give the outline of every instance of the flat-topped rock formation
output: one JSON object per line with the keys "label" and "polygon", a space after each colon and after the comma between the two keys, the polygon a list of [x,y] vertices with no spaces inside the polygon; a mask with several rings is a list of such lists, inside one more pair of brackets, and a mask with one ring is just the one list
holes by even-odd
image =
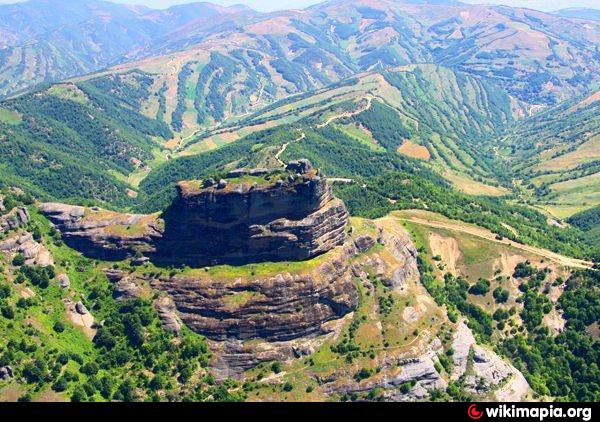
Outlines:
{"label": "flat-topped rock formation", "polygon": [[60,230],[66,243],[88,256],[108,260],[119,260],[141,254],[155,262],[168,265],[184,264],[195,267],[223,264],[239,265],[256,262],[305,260],[328,251],[344,242],[348,215],[345,205],[335,197],[325,180],[305,159],[288,164],[285,170],[242,169],[231,172],[222,180],[188,181],[178,183],[178,197],[162,216],[123,214],[92,208],[86,208],[53,203],[41,204],[40,209]]}
{"label": "flat-topped rock formation", "polygon": [[306,161],[289,163],[286,171],[240,170],[231,173],[222,181],[182,182],[178,185],[178,198],[164,214],[165,230],[158,252],[161,260],[176,263],[182,259],[190,265],[203,265],[220,263],[245,264],[250,262],[304,260],[325,252],[342,243],[345,237],[344,230],[349,216],[342,201],[334,197],[330,187]]}

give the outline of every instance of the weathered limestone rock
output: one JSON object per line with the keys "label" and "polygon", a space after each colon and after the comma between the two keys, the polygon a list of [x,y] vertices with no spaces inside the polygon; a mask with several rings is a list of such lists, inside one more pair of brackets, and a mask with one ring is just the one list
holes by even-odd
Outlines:
{"label": "weathered limestone rock", "polygon": [[113,291],[113,297],[117,300],[126,300],[138,298],[140,297],[140,290],[136,283],[129,278],[125,277],[116,282]]}
{"label": "weathered limestone rock", "polygon": [[82,302],[77,302],[75,305],[75,309],[77,313],[81,315],[85,315],[89,313],[89,312],[85,306]]}
{"label": "weathered limestone rock", "polygon": [[[348,213],[342,201],[334,197],[331,189],[305,159],[289,164],[288,170],[238,170],[230,173],[231,177],[216,183],[211,180],[203,182],[181,182],[178,186],[179,196],[161,217],[125,214],[52,203],[42,204],[39,208],[60,230],[66,243],[90,257],[108,260],[119,260],[133,257],[141,252],[145,257],[135,259],[141,266],[148,259],[160,264],[171,265],[185,264],[195,267],[223,264],[241,265],[254,262],[306,260],[328,251],[344,242]],[[298,173],[291,180],[289,172]]]}
{"label": "weathered limestone rock", "polygon": [[38,265],[44,267],[54,265],[54,260],[49,250],[44,246],[34,240],[31,233],[26,232],[21,234],[17,233],[12,233],[11,236],[0,243],[0,251],[5,252],[13,252],[22,254],[25,258],[25,265],[31,266],[34,265]]}
{"label": "weathered limestone rock", "polygon": [[14,372],[12,368],[12,367],[7,365],[7,366],[0,367],[0,380],[9,380],[9,379],[14,377]]}
{"label": "weathered limestone rock", "polygon": [[59,286],[64,289],[66,289],[70,287],[70,281],[69,277],[65,274],[61,274],[57,277],[59,284]]}
{"label": "weathered limestone rock", "polygon": [[493,392],[498,401],[520,401],[531,391],[529,385],[521,372],[492,351],[477,344],[471,331],[462,320],[457,328],[452,345],[454,352],[453,358],[455,367],[452,376],[454,380],[464,377],[465,385],[468,391],[477,394],[488,394]]}
{"label": "weathered limestone rock", "polygon": [[29,221],[29,213],[25,207],[16,207],[6,214],[7,215],[0,216],[0,233],[8,232],[24,225]]}
{"label": "weathered limestone rock", "polygon": [[183,324],[177,312],[175,304],[171,298],[167,296],[158,299],[155,303],[155,308],[162,323],[163,330],[179,333]]}
{"label": "weathered limestone rock", "polygon": [[151,286],[164,290],[173,298],[182,321],[193,330],[215,340],[262,338],[271,341],[282,341],[324,333],[322,325],[328,321],[340,318],[355,309],[358,304],[358,292],[353,282],[348,258],[357,253],[352,243],[341,247],[314,269],[296,274],[286,272],[267,277],[258,277],[227,279],[198,273],[194,276],[183,275],[154,281]]}
{"label": "weathered limestone rock", "polygon": [[464,374],[467,368],[468,361],[471,351],[472,346],[476,344],[476,341],[471,331],[467,326],[463,320],[458,325],[454,337],[452,347],[454,351],[453,358],[454,364],[454,368],[452,376],[452,380],[457,380],[460,376]]}
{"label": "weathered limestone rock", "polygon": [[110,282],[116,282],[122,279],[125,275],[120,269],[114,269],[110,268],[112,269],[105,269],[104,272]]}
{"label": "weathered limestone rock", "polygon": [[304,260],[325,252],[342,243],[345,238],[344,229],[347,223],[348,214],[342,201],[333,197],[331,189],[306,162],[299,167],[304,172],[292,181],[287,180],[287,173],[279,170],[265,173],[264,169],[235,171],[229,174],[243,179],[230,178],[225,186],[221,181],[217,186],[202,187],[198,182],[183,182],[178,185],[179,197],[164,215],[165,229],[162,239],[157,245],[157,259],[172,264],[184,262],[193,266],[213,265],[222,263],[238,265],[252,262]]}
{"label": "weathered limestone rock", "polygon": [[161,236],[162,231],[156,215],[148,216],[116,213],[112,211],[93,209],[56,203],[44,203],[38,207],[60,231],[65,242],[71,247],[90,257],[108,260],[120,260],[135,256],[137,251],[144,252],[154,250],[153,240]]}
{"label": "weathered limestone rock", "polygon": [[364,235],[359,237],[354,241],[356,247],[360,254],[370,249],[374,246],[376,242],[375,241],[371,236]]}

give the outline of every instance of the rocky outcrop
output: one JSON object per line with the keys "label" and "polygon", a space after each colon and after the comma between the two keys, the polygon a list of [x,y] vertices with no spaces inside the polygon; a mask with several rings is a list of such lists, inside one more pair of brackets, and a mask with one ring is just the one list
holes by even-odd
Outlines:
{"label": "rocky outcrop", "polygon": [[[265,361],[295,359],[311,354],[327,338],[338,335],[343,325],[347,324],[358,304],[357,278],[365,285],[370,282],[368,272],[373,272],[372,262],[378,261],[377,276],[383,280],[393,280],[395,274],[410,274],[409,278],[398,278],[391,285],[401,290],[407,283],[415,283],[419,280],[416,258],[407,251],[413,247],[404,232],[389,236],[385,251],[375,248],[378,236],[375,226],[371,233],[358,233],[349,237],[344,244],[296,271],[274,271],[271,276],[245,276],[225,278],[210,271],[196,270],[164,280],[156,280],[152,286],[165,289],[174,300],[178,313],[185,324],[211,338],[211,349],[215,354],[215,360],[212,364],[216,378],[237,377],[245,370]],[[414,391],[439,384],[432,378],[435,374],[428,371]],[[424,358],[420,367],[433,369],[432,361]],[[409,365],[406,374],[415,369]],[[385,256],[386,262],[379,256]]]}
{"label": "rocky outcrop", "polygon": [[254,262],[306,260],[328,251],[344,242],[348,213],[342,201],[334,197],[331,189],[306,160],[289,163],[287,170],[236,170],[217,184],[214,180],[181,182],[178,186],[178,197],[161,217],[117,213],[53,203],[41,204],[40,209],[60,230],[66,243],[88,256],[108,260],[119,260],[141,254],[157,263],[168,265],[186,264],[195,267],[223,264],[241,265]]}
{"label": "rocky outcrop", "polygon": [[328,321],[340,318],[355,309],[358,304],[358,293],[353,281],[349,263],[350,257],[358,253],[352,242],[331,253],[324,262],[311,269],[297,273],[283,271],[268,277],[223,278],[215,275],[182,275],[155,281],[152,286],[167,291],[174,301],[182,321],[193,330],[215,340],[262,338],[271,341],[282,341],[324,333],[323,324]]}
{"label": "rocky outcrop", "polygon": [[113,291],[113,297],[117,300],[128,300],[138,298],[140,297],[140,290],[137,284],[132,280],[128,277],[125,277],[116,282]]}
{"label": "rocky outcrop", "polygon": [[27,232],[21,233],[15,232],[11,236],[0,242],[0,252],[10,252],[22,254],[25,259],[25,265],[38,265],[44,267],[54,265],[54,260],[49,250],[42,244],[34,240],[32,234]]}
{"label": "rocky outcrop", "polygon": [[89,257],[107,260],[121,260],[134,256],[138,252],[151,252],[155,250],[154,241],[162,236],[162,227],[157,215],[122,214],[97,208],[87,208],[57,203],[44,203],[39,206],[40,211],[59,229],[66,244]]}
{"label": "rocky outcrop", "polygon": [[14,377],[14,372],[12,367],[7,365],[7,366],[0,367],[0,380],[8,380]]}
{"label": "rocky outcrop", "polygon": [[452,379],[462,379],[465,387],[466,391],[480,395],[493,395],[497,401],[521,401],[532,391],[522,373],[491,350],[477,344],[472,332],[462,320],[458,325],[452,345],[453,351],[454,368]]}
{"label": "rocky outcrop", "polygon": [[159,299],[155,302],[155,308],[161,321],[163,329],[167,331],[178,333],[180,332],[183,324],[179,316],[174,301],[169,297],[166,296]]}
{"label": "rocky outcrop", "polygon": [[68,289],[70,286],[70,281],[69,277],[65,274],[60,274],[57,278],[59,285],[62,289]]}
{"label": "rocky outcrop", "polygon": [[8,213],[4,215],[0,216],[0,234],[6,232],[16,229],[26,224],[30,219],[28,211],[25,207],[16,207]]}

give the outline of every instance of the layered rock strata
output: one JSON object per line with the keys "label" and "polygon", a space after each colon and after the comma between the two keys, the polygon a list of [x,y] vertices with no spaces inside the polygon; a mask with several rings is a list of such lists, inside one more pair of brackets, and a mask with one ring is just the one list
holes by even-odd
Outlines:
{"label": "layered rock strata", "polygon": [[333,251],[322,262],[296,273],[283,270],[270,276],[247,276],[234,278],[211,274],[204,275],[199,272],[157,280],[152,286],[167,292],[173,299],[182,321],[193,330],[215,340],[237,339],[242,340],[260,338],[270,341],[284,341],[324,333],[323,324],[328,321],[337,319],[356,309],[360,297],[353,281],[349,260],[358,253],[353,243],[349,242],[344,246]]}
{"label": "layered rock strata", "polygon": [[224,264],[240,265],[254,262],[306,260],[328,251],[344,242],[348,215],[345,205],[335,197],[324,179],[305,160],[289,163],[285,171],[259,169],[234,171],[218,182],[212,180],[179,182],[177,198],[162,216],[123,214],[92,208],[86,208],[53,203],[41,204],[40,209],[60,230],[66,243],[88,256],[108,260],[122,260],[140,253],[158,263],[172,265],[185,264],[195,267]]}

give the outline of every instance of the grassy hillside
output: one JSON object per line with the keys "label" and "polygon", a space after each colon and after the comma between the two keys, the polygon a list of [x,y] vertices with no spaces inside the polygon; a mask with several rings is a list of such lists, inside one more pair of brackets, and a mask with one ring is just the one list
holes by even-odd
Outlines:
{"label": "grassy hillside", "polygon": [[143,168],[154,159],[153,152],[160,145],[155,139],[170,138],[171,131],[165,123],[144,116],[141,112],[141,104],[150,94],[149,88],[153,80],[151,76],[138,72],[89,80],[76,84],[68,83],[58,85],[3,102],[0,109],[0,164],[2,171],[0,182],[3,186],[19,186],[40,198],[73,201],[93,200],[123,206],[131,200],[127,194],[126,177],[137,169]]}
{"label": "grassy hillside", "polygon": [[[169,146],[175,148],[204,132],[245,117],[282,98],[325,87],[361,72],[386,69],[417,63],[432,63],[477,77],[483,77],[510,93],[516,108],[555,103],[591,89],[599,80],[597,54],[593,46],[600,38],[597,22],[590,21],[583,25],[571,20],[531,10],[459,4],[427,4],[364,0],[358,2],[332,1],[301,11],[284,11],[271,14],[252,13],[242,8],[221,8],[207,4],[183,6],[162,12],[136,9],[132,25],[137,31],[140,20],[156,27],[142,29],[151,32],[152,38],[140,36],[144,46],[131,45],[129,38],[115,45],[106,42],[108,48],[126,48],[127,54],[112,53],[112,63],[122,63],[102,72],[116,73],[135,69],[154,74],[153,96],[145,105],[145,111],[153,117],[160,116],[177,132]],[[14,91],[14,83],[27,84],[33,81],[50,80],[87,72],[108,62],[96,54],[64,51],[72,44],[89,48],[86,40],[75,43],[68,36],[64,47],[41,42],[5,49],[0,64],[5,63],[4,83]],[[101,39],[118,30],[103,27],[97,37]],[[58,71],[64,67],[63,73],[37,77],[44,72]],[[408,144],[404,150],[418,154],[424,154]],[[39,63],[53,60],[52,65],[39,69]],[[64,36],[60,32],[51,39],[60,43]],[[95,60],[91,66],[81,65],[81,60]],[[164,28],[168,20],[175,21],[172,28]],[[85,39],[86,33],[72,32]],[[40,49],[33,52],[12,49]],[[50,59],[45,56],[54,54],[60,57]],[[118,25],[120,21],[115,17],[112,25]]]}
{"label": "grassy hillside", "polygon": [[501,133],[504,127],[513,121],[510,99],[505,93],[488,82],[433,65],[420,65],[394,68],[384,72],[362,74],[327,88],[279,101],[247,117],[189,140],[180,147],[179,154],[186,155],[205,152],[235,141],[253,131],[294,123],[305,127],[309,125],[319,130],[335,129],[377,151],[397,152],[405,156],[418,159],[441,174],[462,190],[472,193],[502,194],[507,192],[491,185],[497,184],[491,177],[494,157],[483,155],[480,146],[483,140]]}
{"label": "grassy hillside", "polygon": [[542,111],[531,118],[521,122],[502,139],[490,143],[489,147],[494,149],[506,162],[505,179],[516,178],[523,196],[546,210],[558,218],[563,219],[577,212],[600,204],[600,94],[596,92]]}
{"label": "grassy hillside", "polygon": [[154,10],[143,7],[135,7],[97,0],[79,0],[75,2],[66,0],[54,0],[50,2],[38,0],[0,6],[0,97],[8,96],[44,82],[56,81],[100,70],[106,67],[129,60],[129,56],[177,29],[192,24],[205,30],[219,24],[226,15],[253,13],[247,8],[225,8],[207,3],[198,3],[173,7],[166,10]]}

